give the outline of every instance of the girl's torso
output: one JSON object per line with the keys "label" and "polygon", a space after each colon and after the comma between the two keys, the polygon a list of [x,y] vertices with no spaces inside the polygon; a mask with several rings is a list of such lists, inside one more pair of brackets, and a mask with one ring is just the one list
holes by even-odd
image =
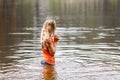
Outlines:
{"label": "girl's torso", "polygon": [[[54,65],[55,63],[55,58],[53,54],[52,56],[47,48],[43,48],[42,50],[43,56],[43,60],[41,61],[46,62],[49,64]],[[52,39],[51,37],[50,40],[52,42],[52,46],[55,47],[54,38]]]}

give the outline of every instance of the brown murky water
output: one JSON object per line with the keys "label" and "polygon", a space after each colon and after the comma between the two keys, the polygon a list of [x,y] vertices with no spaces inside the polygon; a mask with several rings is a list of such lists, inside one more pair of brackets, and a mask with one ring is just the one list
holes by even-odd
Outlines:
{"label": "brown murky water", "polygon": [[[120,7],[120,0],[0,0],[0,80],[119,80],[120,78]],[[40,33],[43,22],[47,19],[55,19],[57,23],[57,29],[56,34],[60,34],[60,40],[57,47],[56,58],[56,67],[44,67],[39,64],[42,58],[41,48],[40,41]]]}

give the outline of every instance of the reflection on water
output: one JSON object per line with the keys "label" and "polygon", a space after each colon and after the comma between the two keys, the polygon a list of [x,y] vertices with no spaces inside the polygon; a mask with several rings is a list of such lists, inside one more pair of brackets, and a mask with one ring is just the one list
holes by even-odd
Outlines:
{"label": "reflection on water", "polygon": [[43,75],[43,80],[56,80],[56,73],[54,67],[55,66],[43,66],[43,73],[42,71]]}
{"label": "reflection on water", "polygon": [[[108,80],[119,80],[120,78],[120,26],[120,13],[119,6],[120,0],[31,0],[0,0],[0,80],[52,80]],[[40,33],[42,25],[45,19],[50,19],[55,19],[57,23],[57,29],[56,33],[60,36],[60,40],[57,47],[56,58],[56,67],[42,67],[40,64],[42,57],[40,42]]]}

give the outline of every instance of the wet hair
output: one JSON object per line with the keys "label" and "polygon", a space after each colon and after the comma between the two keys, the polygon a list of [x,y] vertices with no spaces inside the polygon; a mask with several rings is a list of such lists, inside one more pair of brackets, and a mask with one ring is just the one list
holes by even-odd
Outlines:
{"label": "wet hair", "polygon": [[43,42],[51,36],[54,35],[55,30],[56,28],[56,24],[54,20],[46,20],[43,25],[43,27],[41,31],[41,43],[45,43]]}

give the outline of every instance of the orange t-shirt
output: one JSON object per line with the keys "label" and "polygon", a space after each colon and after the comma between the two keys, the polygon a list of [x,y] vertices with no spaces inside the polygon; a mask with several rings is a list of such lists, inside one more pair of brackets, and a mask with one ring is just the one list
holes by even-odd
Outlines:
{"label": "orange t-shirt", "polygon": [[[55,65],[55,59],[54,55],[52,55],[50,54],[48,49],[42,49],[43,55],[43,60],[42,61],[46,62],[52,65]],[[55,47],[54,40],[55,39],[50,38],[50,39],[52,42],[53,47]]]}

